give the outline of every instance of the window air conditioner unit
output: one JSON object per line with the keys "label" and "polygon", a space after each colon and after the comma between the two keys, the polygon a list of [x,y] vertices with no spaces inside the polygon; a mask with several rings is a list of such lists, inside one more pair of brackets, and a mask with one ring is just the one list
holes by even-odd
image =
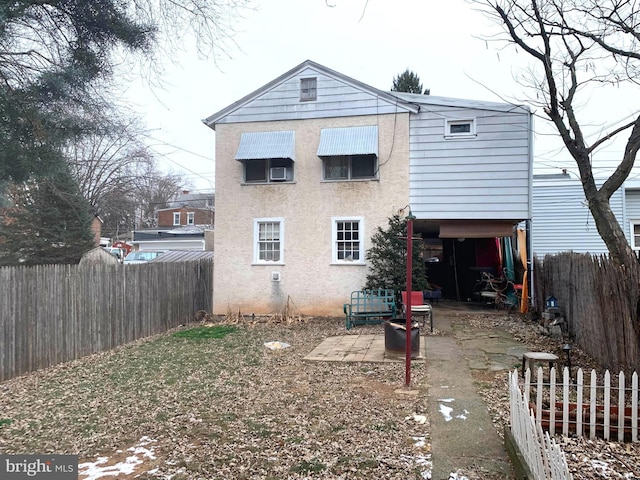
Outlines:
{"label": "window air conditioner unit", "polygon": [[270,180],[275,181],[281,181],[286,180],[286,174],[287,176],[286,167],[273,167],[271,168],[270,169]]}

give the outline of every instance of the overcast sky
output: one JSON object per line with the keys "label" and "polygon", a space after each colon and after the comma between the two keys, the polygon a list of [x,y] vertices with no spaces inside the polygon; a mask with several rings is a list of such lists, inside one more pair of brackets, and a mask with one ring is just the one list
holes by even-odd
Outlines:
{"label": "overcast sky", "polygon": [[[132,82],[125,93],[134,107],[143,115],[153,138],[151,142],[164,167],[185,175],[197,190],[213,189],[215,132],[202,124],[201,120],[234,102],[306,60],[312,60],[379,89],[390,90],[394,76],[409,68],[418,74],[424,86],[431,89],[431,95],[493,101],[525,103],[530,94],[513,77],[530,63],[529,57],[510,48],[504,49],[480,39],[498,31],[498,27],[488,21],[464,0],[318,0],[255,0],[255,11],[246,11],[243,18],[236,21],[236,47],[228,49],[229,58],[199,59],[195,52],[186,52],[178,57],[179,65],[168,65],[162,79],[165,87],[151,90],[146,83]],[[536,119],[536,171],[557,171],[561,168],[576,169],[549,134],[554,132]],[[607,117],[608,123],[594,118],[592,125],[596,131],[630,114],[623,108],[617,115]],[[599,153],[604,163],[621,149],[609,148]],[[600,106],[610,113],[611,96]],[[585,108],[598,105],[594,97],[584,104]]]}

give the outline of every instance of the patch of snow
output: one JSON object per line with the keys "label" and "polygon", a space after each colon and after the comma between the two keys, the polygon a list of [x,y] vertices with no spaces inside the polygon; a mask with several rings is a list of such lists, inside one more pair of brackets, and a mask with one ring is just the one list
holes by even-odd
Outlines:
{"label": "patch of snow", "polygon": [[462,414],[454,416],[456,417],[454,418],[465,420],[467,419],[467,416],[470,412],[465,409]]}
{"label": "patch of snow", "polygon": [[440,412],[443,416],[445,421],[447,422],[452,420],[453,418],[451,415],[452,411],[453,413],[453,408],[440,404],[439,406],[439,410]]}
{"label": "patch of snow", "polygon": [[462,475],[457,472],[452,472],[451,474],[450,472],[449,479],[447,480],[469,480],[467,476]]}
{"label": "patch of snow", "polygon": [[405,420],[413,420],[417,423],[419,424],[423,424],[426,423],[427,418],[423,415],[419,415],[414,413],[410,416],[405,417]]}
{"label": "patch of snow", "polygon": [[439,402],[450,403],[456,400],[453,398],[441,398],[443,399],[438,399]]}
{"label": "patch of snow", "polygon": [[156,441],[145,436],[141,438],[139,445],[126,449],[134,454],[129,456],[124,460],[113,465],[105,465],[109,459],[108,457],[98,457],[95,462],[86,462],[78,465],[78,475],[85,480],[95,480],[107,476],[118,477],[121,473],[125,475],[130,475],[135,471],[135,467],[143,463],[145,457],[153,460],[156,458],[153,453],[153,449],[143,447]]}
{"label": "patch of snow", "polygon": [[426,444],[425,437],[412,437],[414,444],[415,447],[420,448],[424,447]]}

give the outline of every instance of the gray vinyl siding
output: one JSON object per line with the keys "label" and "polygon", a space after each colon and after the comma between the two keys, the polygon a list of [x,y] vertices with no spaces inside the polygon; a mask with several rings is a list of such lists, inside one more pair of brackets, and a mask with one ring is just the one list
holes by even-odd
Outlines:
{"label": "gray vinyl siding", "polygon": [[[532,250],[534,255],[539,256],[567,251],[572,251],[580,253],[602,254],[607,253],[607,249],[596,228],[594,220],[586,204],[581,184],[577,179],[565,180],[538,180],[534,178],[533,185],[533,215],[531,227]],[[611,208],[620,222],[623,218],[623,195],[622,189],[615,192],[611,199]]]}
{"label": "gray vinyl siding", "polygon": [[[418,218],[435,219],[457,219],[522,220],[530,218],[530,116],[527,111],[510,112],[431,105],[420,113],[411,116],[410,137],[410,202],[413,212]],[[446,119],[475,120],[475,138],[444,138]]]}
{"label": "gray vinyl siding", "polygon": [[[339,79],[334,78],[315,69],[308,67],[265,92],[216,121],[216,123],[231,123],[305,119],[384,114],[406,111],[403,107],[390,102]],[[300,101],[300,78],[317,77],[317,101]]]}

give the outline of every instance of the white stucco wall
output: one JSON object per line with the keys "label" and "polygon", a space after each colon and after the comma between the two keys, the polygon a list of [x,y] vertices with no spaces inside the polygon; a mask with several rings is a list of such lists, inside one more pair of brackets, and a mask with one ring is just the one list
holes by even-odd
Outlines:
{"label": "white stucco wall", "polygon": [[[389,217],[408,204],[409,174],[409,118],[407,113],[400,114],[268,122],[216,124],[216,223],[213,312],[217,314],[239,311],[246,315],[265,314],[282,311],[289,297],[294,311],[316,316],[341,316],[343,303],[348,301],[351,291],[364,287],[367,265],[332,265],[332,217],[363,217],[365,250],[370,247],[370,238],[378,226],[386,226]],[[322,160],[316,156],[321,128],[377,125],[379,129],[379,178],[373,181],[327,182],[322,180]],[[294,183],[262,184],[243,185],[243,165],[234,159],[243,132],[258,132],[294,129],[296,143]],[[254,218],[284,218],[284,265],[253,265]],[[271,272],[280,272],[281,282],[273,282]]]}

